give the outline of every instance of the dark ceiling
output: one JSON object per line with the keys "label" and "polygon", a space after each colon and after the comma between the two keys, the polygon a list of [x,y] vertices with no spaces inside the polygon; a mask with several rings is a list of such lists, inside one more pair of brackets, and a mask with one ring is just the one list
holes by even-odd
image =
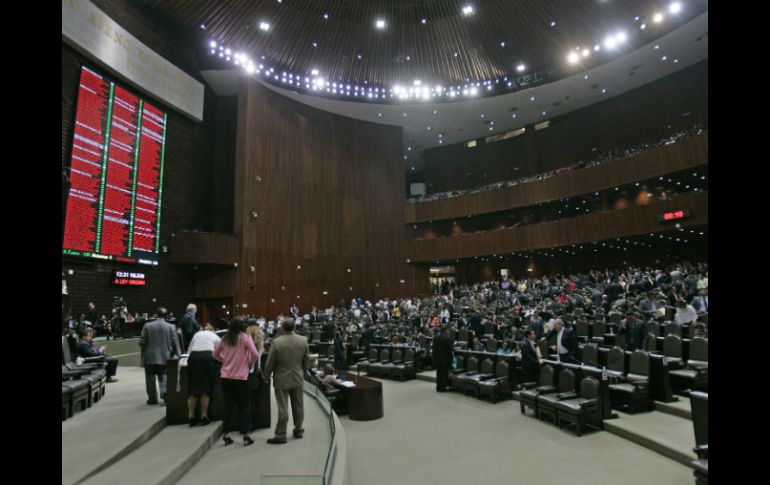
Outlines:
{"label": "dark ceiling", "polygon": [[[602,49],[581,60],[579,68],[586,69],[610,60],[671,31],[708,9],[707,0],[681,0],[682,10],[677,16],[668,13],[670,1],[608,0],[281,0],[145,0],[146,4],[155,11],[190,29],[197,29],[203,36],[201,53],[209,39],[269,63],[276,67],[305,76],[317,68],[329,80],[385,86],[421,79],[424,83],[449,83],[492,79],[514,73],[519,62],[528,68],[552,72],[556,78],[575,72],[566,61],[567,54],[578,46],[591,48],[607,36],[622,30],[629,36],[625,47],[613,52]],[[658,24],[652,21],[655,12],[662,12],[666,18]],[[387,26],[380,31],[374,26],[376,18],[385,20]],[[469,5],[475,10],[472,15],[464,15],[462,8]],[[269,31],[259,30],[260,21],[270,23]]]}

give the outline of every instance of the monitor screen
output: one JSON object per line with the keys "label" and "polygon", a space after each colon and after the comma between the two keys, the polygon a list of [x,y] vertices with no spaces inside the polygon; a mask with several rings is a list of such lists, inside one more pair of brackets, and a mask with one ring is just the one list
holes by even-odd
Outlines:
{"label": "monitor screen", "polygon": [[82,66],[79,86],[77,107],[70,161],[70,185],[65,218],[63,255],[154,265],[158,263],[162,187],[167,121],[166,113],[93,70]]}

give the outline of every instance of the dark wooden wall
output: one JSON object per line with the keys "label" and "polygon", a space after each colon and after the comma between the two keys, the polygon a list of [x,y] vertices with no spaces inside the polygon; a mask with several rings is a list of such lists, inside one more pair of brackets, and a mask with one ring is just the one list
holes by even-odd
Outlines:
{"label": "dark wooden wall", "polygon": [[[164,105],[144,92],[139,92],[140,96],[169,112],[163,195],[163,220],[161,226],[161,247],[170,245],[171,234],[181,229],[210,229],[212,218],[220,217],[212,211],[211,196],[213,125],[215,121],[216,97],[211,90],[205,90],[204,122],[194,122]],[[109,312],[113,296],[120,295],[128,299],[130,312],[152,312],[161,303],[177,314],[183,314],[186,304],[193,300],[195,288],[195,276],[191,266],[172,265],[168,258],[169,254],[161,251],[159,265],[155,267],[106,263],[95,263],[84,259],[62,258],[62,271],[73,270],[74,275],[67,275],[68,290],[71,296],[73,312],[85,311],[88,302],[93,300],[99,312]],[[135,2],[124,0],[95,0],[95,4],[139,39],[168,60],[197,78],[195,51],[191,47],[193,39],[146,12]],[[111,75],[106,67],[94,62],[62,43],[62,168],[68,166],[73,133],[80,68],[84,64],[107,75]],[[111,284],[111,271],[119,267],[146,272],[148,284],[144,287],[116,287]],[[114,76],[109,76],[129,89],[129,85]]]}
{"label": "dark wooden wall", "polygon": [[235,174],[234,231],[241,243],[241,259],[235,273],[235,307],[247,304],[249,310],[271,317],[286,312],[295,300],[302,311],[309,310],[311,305],[322,306],[359,296],[369,299],[411,295],[427,291],[427,270],[407,264],[403,196],[405,188],[401,156],[402,133],[400,128],[364,122],[317,110],[280,96],[252,81],[242,79],[239,89],[238,123]]}
{"label": "dark wooden wall", "polygon": [[610,161],[594,167],[560,173],[544,180],[525,183],[510,187],[445,199],[420,202],[405,202],[405,223],[442,220],[527,206],[552,200],[590,193],[700,165],[708,162],[708,132],[692,138],[686,139],[674,144],[664,146],[626,158]]}
{"label": "dark wooden wall", "polygon": [[708,191],[700,191],[663,201],[657,201],[641,206],[635,206],[625,209],[594,213],[562,220],[507,229],[488,231],[481,233],[427,240],[413,241],[410,245],[409,252],[411,261],[426,262],[448,260],[477,256],[496,255],[596,241],[619,237],[628,237],[671,229],[672,223],[657,223],[657,215],[664,212],[680,209],[690,209],[692,214],[690,218],[681,220],[682,227],[708,224]]}
{"label": "dark wooden wall", "polygon": [[536,131],[528,128],[527,133],[521,136],[488,144],[481,138],[475,148],[468,148],[462,143],[425,150],[425,163],[424,180],[428,185],[428,193],[481,186],[498,181],[511,180],[573,164],[581,160],[589,161],[608,149],[629,147],[663,138],[666,135],[699,122],[708,125],[708,59],[672,75],[623,94],[553,119],[549,128]]}

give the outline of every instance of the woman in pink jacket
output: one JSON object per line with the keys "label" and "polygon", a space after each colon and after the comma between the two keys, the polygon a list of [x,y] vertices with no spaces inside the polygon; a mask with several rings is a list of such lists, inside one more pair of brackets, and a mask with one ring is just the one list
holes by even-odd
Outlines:
{"label": "woman in pink jacket", "polygon": [[239,316],[230,321],[228,332],[215,348],[213,358],[222,363],[220,373],[225,405],[225,411],[223,425],[225,431],[223,439],[226,446],[234,442],[229,436],[230,424],[234,405],[239,407],[242,419],[242,433],[244,437],[244,445],[248,446],[254,442],[250,435],[251,426],[250,397],[248,382],[249,370],[259,358],[259,353],[255,346],[253,339],[244,332],[245,320]]}

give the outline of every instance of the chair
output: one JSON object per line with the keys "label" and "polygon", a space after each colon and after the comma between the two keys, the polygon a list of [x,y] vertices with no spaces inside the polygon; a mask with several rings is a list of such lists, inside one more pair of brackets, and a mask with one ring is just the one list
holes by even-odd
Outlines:
{"label": "chair", "polygon": [[685,389],[702,390],[708,390],[708,340],[702,337],[695,337],[690,342],[690,357],[686,364],[683,368],[669,371],[671,381],[672,391],[676,391]]}
{"label": "chair", "polygon": [[525,407],[531,407],[537,416],[537,398],[540,394],[544,394],[552,392],[556,392],[555,379],[556,372],[553,366],[547,364],[540,367],[539,386],[535,383],[523,383],[527,387],[519,392],[520,408],[522,414],[526,414]]}
{"label": "chair", "polygon": [[398,363],[399,364],[403,364],[403,352],[400,348],[392,349],[391,361],[383,364],[381,371],[383,377],[391,378],[393,373],[394,366]]}
{"label": "chair", "polygon": [[368,373],[376,377],[383,377],[385,374],[385,366],[390,364],[390,348],[382,348],[379,353],[379,359],[377,362],[370,364],[368,369]]}
{"label": "chair", "polygon": [[500,360],[495,367],[495,377],[479,382],[479,397],[486,396],[490,396],[495,404],[499,396],[503,396],[510,398],[511,389],[509,382],[509,375],[510,365],[504,360]]}
{"label": "chair", "polygon": [[344,391],[343,393],[341,389],[328,389],[314,373],[310,376],[310,382],[316,386],[323,394],[329,402],[333,410],[339,415],[347,414],[347,404]]}
{"label": "chair", "polygon": [[696,484],[699,485],[708,484],[708,393],[693,391],[690,395],[691,408],[696,447],[693,449],[699,459],[692,462]]}
{"label": "chair", "polygon": [[671,335],[675,335],[681,337],[682,335],[682,324],[675,322],[667,322],[665,325],[665,336]]}
{"label": "chair", "polygon": [[587,321],[581,319],[576,322],[576,335],[579,341],[586,342],[590,337],[590,329],[589,325]]}
{"label": "chair", "polygon": [[583,364],[587,366],[598,367],[598,347],[593,344],[585,344],[582,350],[583,354],[582,358]]}
{"label": "chair", "polygon": [[397,359],[394,351],[394,364],[392,368],[392,378],[398,378],[401,380],[405,380],[408,378],[413,378],[416,376],[415,369],[415,353],[413,349],[409,348],[404,353],[404,357],[403,361],[397,362],[401,358]]}
{"label": "chair", "polygon": [[641,406],[646,408],[649,407],[649,391],[650,357],[645,351],[637,350],[632,353],[630,358],[629,371],[623,382],[610,384],[609,388],[611,400],[614,403],[618,402],[622,405],[627,405],[631,413],[635,413],[636,409]]}
{"label": "chair", "polygon": [[579,397],[576,393],[575,372],[567,368],[562,368],[558,378],[558,392],[554,393],[537,395],[537,415],[539,419],[543,419],[544,414],[550,416],[556,425],[556,416],[555,405],[559,400],[573,399]]}
{"label": "chair", "polygon": [[466,329],[462,329],[459,333],[459,338],[458,342],[460,345],[464,345],[463,344],[467,346],[469,341],[469,331]]}
{"label": "chair", "polygon": [[88,381],[80,379],[82,380],[67,380],[62,382],[62,387],[68,388],[70,397],[68,412],[69,417],[73,416],[76,412],[83,411],[89,407],[90,407],[90,385]]}
{"label": "chair", "polygon": [[472,391],[478,398],[479,394],[479,385],[481,381],[495,377],[494,370],[494,362],[488,358],[482,361],[481,366],[481,371],[478,373],[465,375],[460,381],[463,391]]}
{"label": "chair", "polygon": [[664,338],[663,345],[663,354],[666,360],[667,365],[672,366],[672,365],[677,366],[682,364],[682,342],[680,337],[675,335],[668,335]]}
{"label": "chair", "polygon": [[455,357],[455,359],[456,367],[449,370],[453,374],[459,374],[465,372],[465,357],[461,355],[459,355]]}
{"label": "chair", "polygon": [[648,321],[645,325],[646,327],[646,331],[648,334],[652,334],[656,336],[660,336],[660,325],[658,322],[654,321],[650,320],[652,321]]}
{"label": "chair", "polygon": [[376,362],[378,357],[378,352],[376,348],[371,348],[369,351],[369,357],[367,360],[359,361],[357,364],[357,368],[359,372],[363,371],[369,374],[369,366]]}
{"label": "chair", "polygon": [[489,338],[486,342],[485,346],[487,352],[496,352],[498,347],[498,343],[496,339],[494,338]]}
{"label": "chair", "polygon": [[495,325],[493,322],[487,321],[484,324],[484,335],[487,336],[494,336],[495,332]]}
{"label": "chair", "polygon": [[427,349],[428,345],[427,337],[424,335],[419,335],[417,340],[419,345],[421,349]]}
{"label": "chair", "polygon": [[458,390],[463,390],[464,388],[462,382],[463,378],[474,375],[478,373],[478,358],[474,356],[467,359],[466,365],[464,371],[464,372],[452,374],[450,376],[450,382],[453,389]]}
{"label": "chair", "polygon": [[602,321],[599,320],[594,322],[593,329],[593,336],[590,341],[600,344],[604,344],[604,336],[606,332],[606,324]]}
{"label": "chair", "polygon": [[608,375],[611,379],[619,379],[625,376],[625,354],[621,347],[616,346],[610,349],[608,353],[606,370]]}
{"label": "chair", "polygon": [[585,377],[580,384],[580,396],[572,399],[561,400],[555,403],[557,425],[561,428],[563,420],[564,421],[576,424],[576,432],[579,437],[582,433],[582,427],[588,423],[594,422],[598,422],[600,428],[603,429],[601,410],[600,393],[600,384],[598,380],[592,377]]}

